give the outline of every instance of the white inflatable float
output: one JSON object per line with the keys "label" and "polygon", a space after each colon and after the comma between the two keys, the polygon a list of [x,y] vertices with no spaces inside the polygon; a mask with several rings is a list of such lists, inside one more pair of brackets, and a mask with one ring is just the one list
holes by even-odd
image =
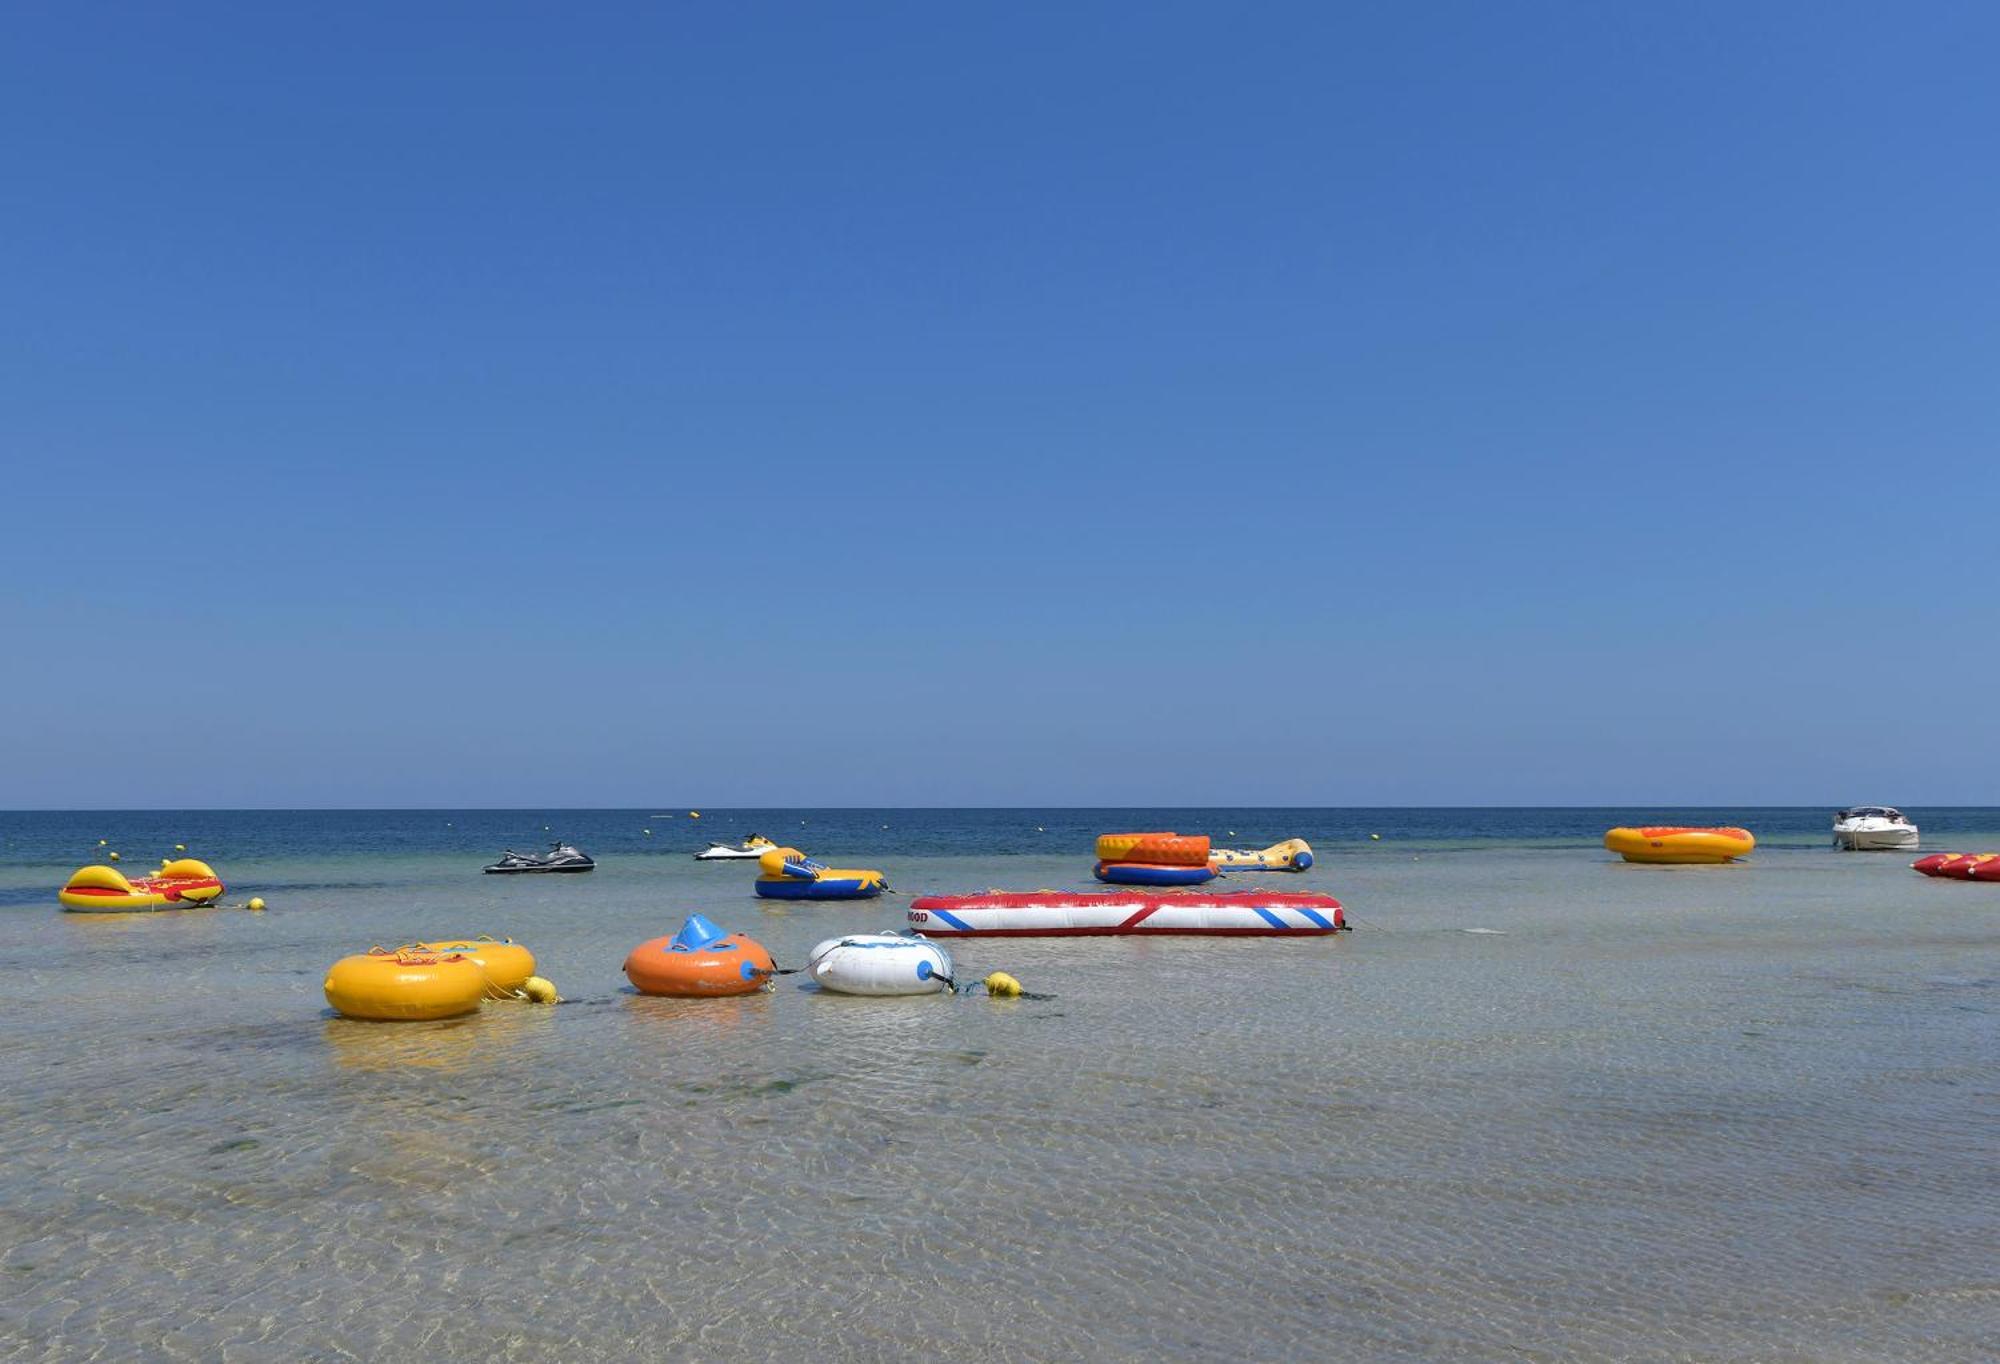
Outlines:
{"label": "white inflatable float", "polygon": [[804,971],[823,989],[839,993],[875,996],[934,994],[950,987],[954,964],[948,952],[917,933],[853,934],[820,942],[812,951]]}

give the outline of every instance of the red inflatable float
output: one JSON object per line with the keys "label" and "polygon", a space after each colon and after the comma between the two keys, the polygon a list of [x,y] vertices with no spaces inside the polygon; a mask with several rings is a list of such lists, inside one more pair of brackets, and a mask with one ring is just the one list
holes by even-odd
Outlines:
{"label": "red inflatable float", "polygon": [[2000,853],[1934,853],[1918,859],[1911,864],[1913,869],[1925,875],[1940,878],[2000,882]]}

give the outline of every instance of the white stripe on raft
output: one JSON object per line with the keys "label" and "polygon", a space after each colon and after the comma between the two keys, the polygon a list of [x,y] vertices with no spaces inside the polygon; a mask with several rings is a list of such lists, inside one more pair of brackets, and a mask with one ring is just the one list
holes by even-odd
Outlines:
{"label": "white stripe on raft", "polygon": [[1026,936],[1187,934],[1270,936],[1331,934],[1345,927],[1343,908],[1332,896],[1253,891],[1249,892],[1073,892],[994,893],[965,896],[927,896],[914,900],[908,914],[910,924],[930,936]]}

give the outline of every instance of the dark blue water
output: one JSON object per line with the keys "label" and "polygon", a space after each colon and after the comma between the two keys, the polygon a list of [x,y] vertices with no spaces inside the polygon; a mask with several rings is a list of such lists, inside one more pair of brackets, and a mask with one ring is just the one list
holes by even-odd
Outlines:
{"label": "dark blue water", "polygon": [[[1208,835],[1224,846],[1259,847],[1290,837],[1305,837],[1321,858],[1380,853],[1377,840],[1429,852],[1476,851],[1499,845],[1595,848],[1607,828],[1622,824],[1739,825],[1751,829],[1766,849],[1827,846],[1833,807],[1720,807],[1083,809],[1054,807],[1037,809],[801,809],[705,810],[697,820],[684,810],[337,810],[0,812],[0,866],[70,867],[98,857],[98,839],[147,865],[182,842],[199,855],[230,863],[353,855],[454,854],[486,859],[508,846],[527,851],[562,837],[598,856],[687,855],[714,841],[734,841],[753,831],[840,862],[852,859],[1087,854],[1095,835],[1109,830],[1157,829]],[[1922,829],[1927,849],[2000,842],[2000,807],[1906,808]]]}

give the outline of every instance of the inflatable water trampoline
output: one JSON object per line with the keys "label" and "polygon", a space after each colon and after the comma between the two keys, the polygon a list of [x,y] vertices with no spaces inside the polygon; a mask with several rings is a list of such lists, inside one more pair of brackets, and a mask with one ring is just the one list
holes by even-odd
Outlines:
{"label": "inflatable water trampoline", "polygon": [[910,924],[930,936],[1076,936],[1194,934],[1249,936],[1329,935],[1347,927],[1341,902],[1324,894],[1254,891],[1232,892],[1173,892],[1151,891],[1105,892],[990,892],[974,895],[921,897],[913,901],[907,916]]}

